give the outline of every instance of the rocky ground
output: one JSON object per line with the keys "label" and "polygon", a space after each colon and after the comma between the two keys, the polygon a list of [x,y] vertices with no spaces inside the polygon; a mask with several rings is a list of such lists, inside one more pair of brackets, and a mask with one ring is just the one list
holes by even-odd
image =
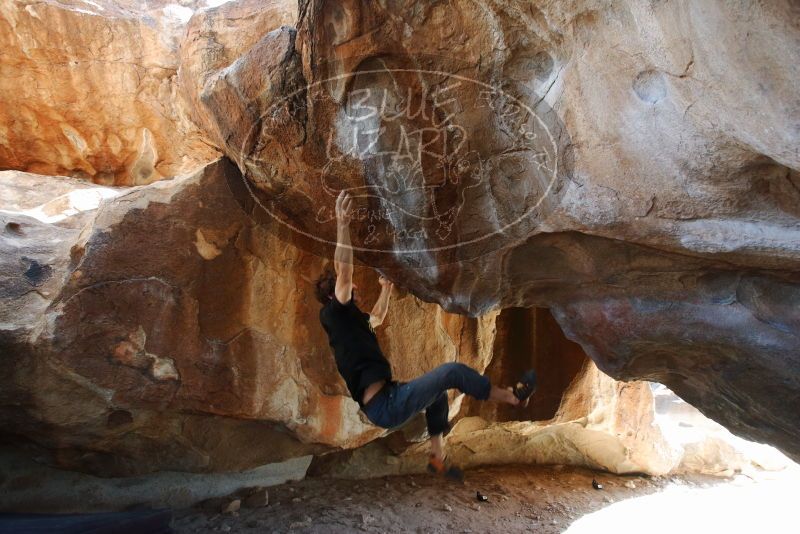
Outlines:
{"label": "rocky ground", "polygon": [[[269,488],[269,506],[254,509],[242,508],[236,513],[222,514],[197,508],[176,511],[173,526],[177,532],[294,532],[317,533],[344,532],[448,532],[465,533],[504,532],[558,532],[580,527],[578,520],[622,501],[653,494],[669,494],[671,487],[683,491],[706,490],[750,482],[749,477],[744,481],[697,476],[687,477],[653,477],[619,476],[562,466],[503,466],[468,471],[463,485],[424,475],[389,477],[370,480],[310,479]],[[604,486],[602,490],[593,489],[593,477]],[[477,491],[489,498],[487,502],[478,502]],[[630,517],[621,524],[638,528]],[[672,508],[670,513],[675,515],[679,511]]]}

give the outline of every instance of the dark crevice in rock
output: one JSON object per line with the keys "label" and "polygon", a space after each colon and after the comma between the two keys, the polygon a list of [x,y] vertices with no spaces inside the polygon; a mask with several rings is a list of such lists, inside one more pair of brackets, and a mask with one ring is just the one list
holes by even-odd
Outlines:
{"label": "dark crevice in rock", "polygon": [[554,317],[547,308],[506,308],[497,317],[497,330],[493,352],[493,359],[485,373],[495,385],[504,386],[514,385],[519,377],[528,369],[535,368],[538,376],[538,388],[527,407],[523,408],[491,403],[484,403],[469,399],[465,403],[464,414],[470,416],[476,415],[490,421],[544,421],[554,417],[561,403],[565,392],[587,362],[588,358],[580,345],[567,339]]}

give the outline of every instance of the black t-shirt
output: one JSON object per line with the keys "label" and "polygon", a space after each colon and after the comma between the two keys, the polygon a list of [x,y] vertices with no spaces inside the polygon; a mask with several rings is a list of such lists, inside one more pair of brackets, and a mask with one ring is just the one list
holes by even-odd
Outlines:
{"label": "black t-shirt", "polygon": [[380,349],[377,338],[369,322],[369,314],[362,312],[352,299],[346,304],[342,304],[334,297],[320,310],[320,320],[329,338],[329,343],[334,352],[337,368],[344,380],[353,398],[361,405],[364,391],[370,384],[382,380],[391,381],[391,367]]}

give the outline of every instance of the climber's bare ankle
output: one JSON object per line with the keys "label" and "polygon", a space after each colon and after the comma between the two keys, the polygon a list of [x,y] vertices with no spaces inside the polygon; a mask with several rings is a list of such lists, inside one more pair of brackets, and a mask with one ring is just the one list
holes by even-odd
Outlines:
{"label": "climber's bare ankle", "polygon": [[445,457],[444,450],[444,442],[442,434],[438,434],[431,436],[430,440],[431,450],[431,456],[442,462],[443,462]]}
{"label": "climber's bare ankle", "polygon": [[496,386],[492,386],[489,399],[498,402],[502,402],[513,405],[518,405],[520,401],[516,398],[511,390],[507,389],[500,388]]}

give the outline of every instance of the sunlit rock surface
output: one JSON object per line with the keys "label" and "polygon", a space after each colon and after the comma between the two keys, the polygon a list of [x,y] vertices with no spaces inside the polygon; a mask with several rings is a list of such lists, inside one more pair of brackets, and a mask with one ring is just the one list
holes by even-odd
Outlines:
{"label": "sunlit rock surface", "polygon": [[0,169],[15,169],[42,174],[73,176],[108,185],[132,185],[148,183],[197,168],[217,158],[217,150],[208,144],[205,136],[186,116],[187,110],[177,95],[178,46],[193,7],[206,4],[203,0],[193,2],[84,0],[4,1],[0,7],[0,46],[3,52],[0,62]]}
{"label": "sunlit rock surface", "polygon": [[[339,376],[319,320],[312,282],[328,261],[299,250],[251,220],[235,200],[229,183],[243,180],[234,166],[221,160],[196,173],[133,189],[114,189],[61,180],[58,187],[42,189],[2,210],[0,340],[3,351],[0,419],[5,433],[34,441],[55,465],[110,475],[127,475],[158,470],[213,471],[243,469],[317,452],[356,447],[382,434],[363,418]],[[482,370],[489,363],[494,335],[494,315],[474,319],[447,313],[408,294],[397,295],[379,335],[398,379],[407,380],[446,361],[461,361]],[[0,173],[0,191],[11,198],[20,186],[34,187],[51,178],[8,172]],[[379,291],[375,273],[360,268],[356,275],[364,305],[369,307]]]}

